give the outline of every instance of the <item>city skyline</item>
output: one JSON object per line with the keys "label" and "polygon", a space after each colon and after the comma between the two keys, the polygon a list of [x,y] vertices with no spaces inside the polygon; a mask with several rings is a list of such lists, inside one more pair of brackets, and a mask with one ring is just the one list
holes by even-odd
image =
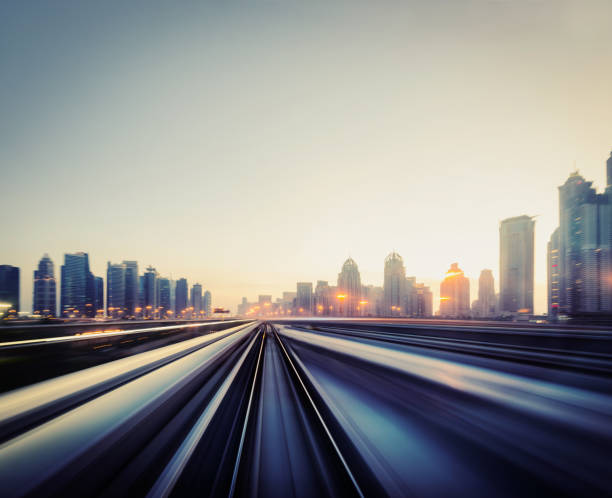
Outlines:
{"label": "city skyline", "polygon": [[343,2],[303,4],[256,2],[241,9],[224,5],[163,5],[152,2],[146,10],[109,1],[103,10],[63,1],[66,8],[13,4],[0,6],[5,76],[0,101],[5,116],[0,141],[3,184],[9,185],[0,200],[0,222],[13,230],[3,241],[2,262],[22,268],[22,308],[30,308],[32,291],[27,276],[45,251],[57,264],[65,252],[88,251],[94,275],[105,275],[106,261],[138,260],[143,268],[152,263],[161,274],[207,283],[220,306],[235,308],[241,297],[265,291],[279,296],[292,282],[335,278],[340,264],[350,256],[358,262],[363,281],[381,285],[380,259],[393,250],[403,255],[407,273],[430,285],[435,294],[449,264],[458,261],[474,288],[481,270],[491,268],[498,283],[498,222],[521,214],[538,215],[535,246],[535,312],[546,312],[546,243],[559,222],[556,189],[575,168],[602,190],[606,183],[601,166],[609,155],[611,138],[612,35],[607,24],[612,8],[607,2],[474,2],[459,5],[455,2],[362,5]]}

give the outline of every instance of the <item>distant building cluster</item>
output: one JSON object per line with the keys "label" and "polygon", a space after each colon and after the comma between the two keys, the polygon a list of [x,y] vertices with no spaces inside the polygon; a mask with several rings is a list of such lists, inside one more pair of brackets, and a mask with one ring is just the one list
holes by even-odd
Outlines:
{"label": "distant building cluster", "polygon": [[[118,319],[168,319],[172,318],[195,319],[210,317],[213,313],[211,292],[198,283],[189,288],[186,278],[174,280],[160,276],[151,265],[140,275],[137,261],[126,261],[116,264],[108,262],[106,280],[106,300],[103,277],[94,276],[90,270],[89,255],[83,252],[64,255],[64,263],[60,269],[59,311],[57,307],[57,283],[53,262],[47,254],[42,257],[34,274],[32,316],[44,318],[58,317],[67,318],[84,318],[107,317]],[[0,316],[15,317],[19,315],[20,269],[9,265],[0,265]]]}
{"label": "distant building cluster", "polygon": [[[272,301],[272,296],[260,296],[258,302],[249,302],[245,296],[238,308],[238,314],[246,316],[326,316],[349,317],[401,317],[426,318],[434,316],[433,295],[429,287],[416,281],[415,277],[407,276],[403,258],[397,253],[392,251],[384,260],[383,287],[362,284],[357,264],[351,257],[344,263],[338,277],[336,286],[330,286],[327,281],[318,281],[314,290],[311,282],[297,282],[296,293],[284,292],[283,297]],[[500,294],[496,294],[493,273],[490,269],[482,270],[479,280],[478,299],[470,304],[470,281],[456,262],[451,264],[440,286],[440,303],[436,316],[453,319],[508,317],[533,314],[534,266],[534,231],[535,223],[532,217],[524,215],[504,220],[500,223]]]}
{"label": "distant building cluster", "polygon": [[400,255],[394,252],[385,259],[385,279],[383,287],[363,284],[357,263],[350,257],[345,261],[337,278],[336,285],[330,285],[328,281],[319,280],[314,287],[312,282],[297,282],[295,292],[284,292],[282,296],[273,301],[272,295],[260,295],[256,302],[249,302],[246,296],[238,306],[238,314],[245,316],[325,316],[348,317],[394,316],[428,317],[433,315],[433,295],[429,288],[421,283],[416,283],[415,277],[407,277],[403,261]]}
{"label": "distant building cluster", "polygon": [[[592,184],[575,171],[559,189],[559,226],[551,236],[547,250],[548,290],[548,315],[554,319],[562,315],[571,316],[612,314],[612,152],[607,162],[607,186],[604,193],[597,193]],[[271,296],[261,296],[256,303],[243,298],[238,308],[238,315],[267,316],[271,315],[363,317],[430,317],[434,315],[432,292],[423,284],[417,283],[415,277],[407,277],[403,258],[394,251],[384,261],[383,287],[362,284],[357,263],[350,257],[343,265],[334,287],[326,281],[318,281],[314,289],[312,282],[297,282],[296,292],[287,292],[273,302]],[[534,285],[535,221],[532,216],[523,215],[502,220],[499,226],[499,293],[496,293],[493,272],[489,269],[482,270],[478,282],[478,298],[470,304],[470,281],[456,262],[452,263],[440,285],[440,301],[437,316],[444,318],[502,318],[528,317],[534,315]]]}

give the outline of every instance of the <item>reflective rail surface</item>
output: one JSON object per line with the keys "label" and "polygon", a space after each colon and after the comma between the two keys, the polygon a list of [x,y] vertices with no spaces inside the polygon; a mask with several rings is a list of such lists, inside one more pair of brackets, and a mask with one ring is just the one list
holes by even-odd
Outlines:
{"label": "reflective rail surface", "polygon": [[[5,391],[47,379],[163,346],[250,322],[250,320],[229,320],[225,321],[208,321],[166,325],[149,326],[122,330],[121,327],[131,327],[132,323],[114,324],[109,328],[97,328],[81,333],[66,335],[61,333],[62,329],[54,325],[55,337],[41,337],[34,339],[0,342],[0,367],[2,371],[0,378],[0,392]],[[152,325],[150,322],[142,325]]]}
{"label": "reflective rail surface", "polygon": [[[610,335],[604,331],[514,329],[498,327],[409,326],[381,321],[303,320],[292,322],[235,324],[231,328],[164,344],[0,395],[0,486],[2,496],[222,496],[226,497],[349,496],[475,497],[484,496],[601,496],[612,495],[612,389]],[[62,351],[64,361],[70,361],[71,349]]]}

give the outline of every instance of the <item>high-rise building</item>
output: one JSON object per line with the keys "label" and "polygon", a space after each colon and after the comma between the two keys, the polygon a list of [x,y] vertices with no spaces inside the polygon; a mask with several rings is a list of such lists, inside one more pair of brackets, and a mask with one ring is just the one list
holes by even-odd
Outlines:
{"label": "high-rise building", "polygon": [[404,290],[404,302],[403,311],[405,315],[410,316],[416,316],[417,312],[417,305],[416,298],[417,300],[416,288],[417,284],[416,277],[406,277],[405,281]]}
{"label": "high-rise building", "polygon": [[193,308],[193,314],[197,317],[201,316],[200,312],[202,311],[202,285],[197,283],[192,286],[191,293],[191,305]]}
{"label": "high-rise building", "polygon": [[203,309],[206,317],[210,317],[212,314],[212,298],[211,293],[208,289],[204,292],[203,299]]}
{"label": "high-rise building", "polygon": [[186,311],[188,307],[188,283],[185,278],[181,278],[176,282],[175,301],[175,315],[177,318],[183,315]]}
{"label": "high-rise building", "polygon": [[155,311],[158,305],[158,294],[157,281],[158,275],[156,270],[152,266],[148,266],[144,274],[143,285],[143,314],[148,318],[154,318],[156,312]]}
{"label": "high-rise building", "polygon": [[405,268],[402,257],[397,252],[392,252],[385,258],[384,267],[384,316],[398,316],[404,312],[405,306],[406,275]]}
{"label": "high-rise building", "polygon": [[20,271],[18,267],[7,265],[0,265],[0,316],[15,315],[20,311]]}
{"label": "high-rise building", "polygon": [[169,278],[170,294],[171,313],[174,317],[175,310],[176,294],[176,282],[173,278]]}
{"label": "high-rise building", "polygon": [[272,309],[272,295],[259,295],[257,304],[256,309],[258,315],[263,316],[271,313]]}
{"label": "high-rise building", "polygon": [[237,313],[239,315],[246,315],[250,308],[250,304],[248,301],[247,297],[243,297],[241,302],[238,306]]}
{"label": "high-rise building", "polygon": [[311,315],[313,307],[313,287],[312,282],[297,282],[296,303],[296,312],[300,315]]}
{"label": "high-rise building", "polygon": [[145,279],[144,275],[139,275],[138,280],[138,308],[139,312],[137,313],[140,317],[144,316],[145,303],[145,290],[144,292],[145,284]]}
{"label": "high-rise building", "polygon": [[411,316],[419,318],[425,318],[433,316],[433,295],[429,287],[422,283],[415,283],[413,294],[414,295],[413,300]]}
{"label": "high-rise building", "polygon": [[547,245],[547,271],[548,305],[548,316],[555,316],[558,314],[560,302],[561,284],[559,249],[559,227],[553,233]]}
{"label": "high-rise building", "polygon": [[533,302],[534,276],[534,232],[535,222],[532,217],[524,215],[503,220],[500,225],[500,312],[523,313],[533,313],[534,309]]}
{"label": "high-rise building", "polygon": [[[559,186],[559,219],[558,240],[551,238],[549,256],[552,265],[552,255],[558,255],[557,267],[549,267],[549,312],[556,310],[560,313],[573,315],[587,313],[610,313],[612,309],[612,297],[610,276],[612,268],[611,262],[612,232],[612,185],[608,183],[605,194],[598,194],[590,181],[586,181],[578,172],[573,172],[563,186]],[[553,293],[554,273],[551,268],[558,268],[558,294]],[[608,182],[612,181],[612,161],[608,158],[607,165]]]}
{"label": "high-rise building", "polygon": [[384,316],[385,313],[384,308],[384,290],[382,286],[366,285],[362,286],[361,303],[365,307],[363,315],[366,316]]}
{"label": "high-rise building", "polygon": [[114,318],[124,317],[127,315],[126,296],[126,268],[125,264],[112,264],[108,261],[107,266],[107,297],[106,301],[107,307],[107,316]]}
{"label": "high-rise building", "polygon": [[337,283],[336,308],[339,316],[359,316],[360,313],[358,309],[361,298],[362,287],[359,269],[355,261],[349,257],[344,263],[338,276]]}
{"label": "high-rise building", "polygon": [[495,315],[497,305],[494,284],[494,279],[492,271],[493,270],[487,269],[482,270],[479,278],[478,297],[478,310],[473,310],[479,317],[491,317]]}
{"label": "high-rise building", "polygon": [[458,267],[458,263],[452,263],[450,268],[447,272],[440,288],[440,313],[443,317],[458,318],[465,318],[469,317],[470,311],[470,286],[469,279],[465,276],[463,271]]}
{"label": "high-rise building", "polygon": [[281,314],[288,315],[295,313],[296,309],[297,293],[292,291],[283,291],[281,301],[279,305],[279,310]]}
{"label": "high-rise building", "polygon": [[158,318],[167,318],[171,317],[173,313],[171,301],[170,284],[169,279],[165,278],[160,278],[157,280],[158,292]]}
{"label": "high-rise building", "polygon": [[93,288],[93,314],[104,314],[104,281],[102,277],[94,277],[92,274]]}
{"label": "high-rise building", "polygon": [[139,288],[138,263],[135,261],[127,261],[123,260],[123,265],[125,265],[125,302],[126,314],[129,316],[136,316],[136,310],[139,306]]}
{"label": "high-rise building", "polygon": [[316,315],[323,315],[328,316],[331,312],[331,302],[330,287],[327,281],[318,280],[315,288],[314,305],[314,310]]}
{"label": "high-rise building", "polygon": [[38,269],[34,271],[33,294],[33,313],[45,317],[56,316],[56,296],[57,290],[56,280],[54,274],[54,265],[48,254],[44,254],[38,265]]}
{"label": "high-rise building", "polygon": [[94,305],[96,289],[94,277],[90,271],[88,254],[83,252],[78,252],[73,254],[65,254],[64,259],[64,263],[61,268],[61,316],[86,317],[93,317],[96,311]]}

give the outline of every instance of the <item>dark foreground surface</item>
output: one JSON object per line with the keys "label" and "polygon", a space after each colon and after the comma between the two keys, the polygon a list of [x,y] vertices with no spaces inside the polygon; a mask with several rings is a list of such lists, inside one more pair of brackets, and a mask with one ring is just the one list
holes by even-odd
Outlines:
{"label": "dark foreground surface", "polygon": [[[81,354],[68,348],[45,352],[45,344],[22,346],[22,363],[6,361],[16,346],[0,346],[0,379],[20,375],[20,369],[35,369],[34,378],[47,380],[0,395],[0,483],[3,496],[39,495],[44,496],[403,496],[612,496],[612,334],[603,329],[566,329],[438,323],[405,323],[394,321],[303,320],[294,322],[229,324],[230,328],[185,336],[165,330],[144,332],[147,338],[128,347],[125,336],[96,349],[84,339],[91,352],[106,349],[107,361],[91,364],[73,359]],[[59,377],[65,364],[73,365]]]}

